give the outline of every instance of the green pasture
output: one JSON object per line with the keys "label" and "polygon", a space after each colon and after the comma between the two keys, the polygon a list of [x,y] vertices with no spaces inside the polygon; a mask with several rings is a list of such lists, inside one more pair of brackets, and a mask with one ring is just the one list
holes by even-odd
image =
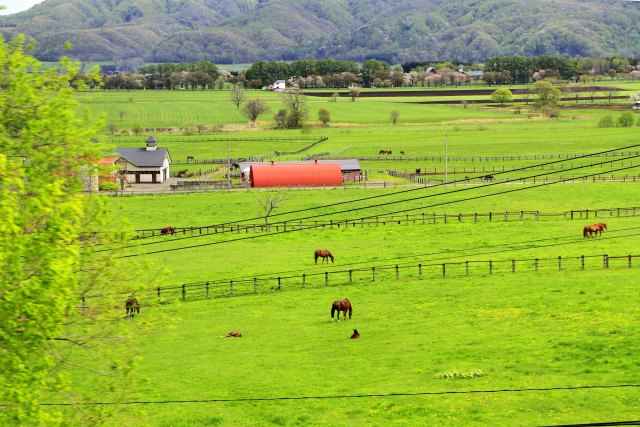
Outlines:
{"label": "green pasture", "polygon": [[[97,91],[78,93],[78,99],[95,116],[105,117],[105,132],[110,125],[120,132],[128,132],[136,127],[145,128],[186,128],[193,132],[198,125],[212,128],[247,125],[247,120],[231,101],[229,91],[161,91],[140,90],[136,91]],[[500,106],[496,104],[480,105],[438,105],[416,104],[421,100],[467,99],[463,97],[387,97],[357,98],[354,103],[349,97],[341,97],[334,103],[330,99],[310,96],[307,100],[309,123],[313,126],[319,126],[318,110],[325,107],[330,113],[332,127],[363,125],[387,126],[391,124],[390,111],[399,111],[398,125],[416,125],[447,124],[455,121],[459,127],[469,121],[476,123],[502,121],[515,122],[534,118],[537,114],[531,111],[532,105],[518,104],[519,114],[514,105]],[[590,101],[586,93],[581,96],[579,105],[569,100],[562,103],[565,107],[560,116],[566,119],[599,119],[603,113],[593,111],[594,102]],[[272,116],[284,106],[280,94],[259,90],[246,90],[247,100],[258,99],[265,100],[271,111],[260,116],[259,127],[272,127]],[[607,106],[625,104],[629,102],[617,100],[609,101],[599,100],[595,103],[605,112]],[[638,83],[620,83],[624,93],[634,93],[640,87]],[[469,100],[490,98],[486,97],[469,96]],[[588,110],[580,109],[578,105],[588,106]],[[620,111],[610,111],[615,118]]]}
{"label": "green pasture", "polygon": [[[124,406],[120,420],[134,416],[141,424],[163,426],[212,425],[432,425],[534,425],[636,419],[640,393],[637,388],[615,387],[639,382],[640,374],[635,356],[638,351],[639,304],[634,270],[616,269],[605,271],[595,268],[589,271],[478,274],[471,277],[398,281],[386,278],[349,285],[339,284],[264,292],[258,295],[158,305],[146,300],[136,321],[150,321],[158,326],[153,333],[139,336],[133,351],[141,357],[124,400],[167,403]],[[329,311],[332,299],[348,297],[354,306],[353,319],[332,324]],[[242,331],[242,338],[228,340],[219,337],[232,330]],[[102,402],[123,397],[102,391]],[[83,376],[85,385],[91,387],[85,372],[72,369],[72,374]],[[359,340],[347,339],[355,327],[363,337]]]}
{"label": "green pasture", "polygon": [[[118,215],[131,223],[131,229],[158,229],[170,225],[183,229],[227,226],[227,233],[200,235],[200,231],[172,237],[161,236],[140,240],[140,246],[130,249],[129,255],[151,259],[171,268],[162,281],[151,285],[164,287],[184,283],[251,278],[258,274],[275,276],[289,271],[299,283],[301,274],[307,274],[316,248],[330,247],[339,261],[329,269],[360,268],[364,266],[392,266],[398,263],[411,265],[482,259],[496,251],[498,259],[592,255],[607,254],[624,255],[636,253],[630,244],[640,221],[640,217],[623,210],[619,218],[616,209],[581,219],[577,214],[573,220],[545,215],[578,210],[601,210],[636,206],[637,183],[586,183],[582,184],[559,184],[537,188],[514,184],[485,187],[476,185],[439,187],[390,189],[349,189],[288,191],[285,205],[275,210],[270,220],[274,234],[260,233],[260,226],[264,225],[263,212],[256,201],[257,191],[214,192],[209,194],[193,194],[119,197],[111,199]],[[610,227],[607,239],[582,239],[582,228],[586,223],[605,221]],[[229,225],[257,225],[256,231],[228,232]],[[518,211],[540,211],[539,221],[529,214],[520,222]],[[342,223],[341,228],[312,228],[315,223]],[[428,220],[435,214],[439,217],[446,213],[450,218],[446,225],[440,217],[434,224]],[[480,214],[477,223],[469,215]],[[407,214],[415,221],[406,224]],[[491,223],[485,215],[493,212]],[[285,220],[289,230],[282,233]],[[253,261],[260,258],[260,269]],[[460,213],[464,216],[461,222],[456,218]],[[504,211],[512,213],[505,220]],[[374,225],[378,216],[380,225]]]}
{"label": "green pasture", "polygon": [[[79,383],[77,392],[98,394],[103,402],[149,402],[115,407],[114,424],[129,422],[133,415],[140,425],[160,426],[317,425],[548,425],[631,420],[640,418],[640,368],[637,362],[640,316],[637,273],[640,259],[634,258],[630,269],[626,255],[639,255],[640,210],[613,209],[638,206],[640,191],[638,182],[575,182],[538,187],[519,183],[484,186],[477,181],[435,187],[288,189],[286,201],[271,214],[271,232],[259,231],[264,219],[253,189],[201,193],[107,196],[114,212],[130,229],[191,228],[255,224],[256,230],[203,234],[198,231],[135,240],[124,252],[134,275],[141,264],[152,273],[153,279],[133,290],[142,303],[142,313],[133,320],[122,319],[124,329],[147,323],[129,351],[140,358],[131,375],[132,383],[103,390],[91,371],[67,367],[66,372]],[[526,110],[517,115],[512,107],[415,105],[392,98],[339,99],[337,103],[308,98],[312,122],[320,107],[331,110],[331,126],[296,130],[272,130],[267,122],[250,129],[228,98],[228,92],[119,92],[79,95],[83,104],[121,128],[220,125],[225,130],[199,135],[154,134],[162,147],[168,147],[174,160],[226,158],[229,143],[234,158],[297,150],[324,136],[329,139],[298,155],[274,156],[273,160],[304,158],[315,153],[344,151],[339,157],[363,157],[361,164],[377,181],[409,182],[389,177],[385,170],[434,170],[442,178],[446,140],[450,180],[460,177],[455,168],[518,168],[552,160],[505,159],[510,156],[589,153],[638,144],[636,128],[597,128],[599,118],[620,112],[590,108],[562,109],[559,119],[542,119]],[[329,311],[332,300],[347,297],[354,305],[353,319],[332,324]],[[104,148],[143,146],[146,135],[104,137]],[[272,105],[264,123],[283,105],[277,94],[249,91],[249,99],[260,97]],[[581,228],[594,222],[606,222],[609,228],[597,238],[584,239]],[[334,264],[314,264],[313,251],[320,248],[332,250]],[[616,163],[560,174],[609,173]],[[551,171],[549,165],[532,171],[508,172],[498,180]],[[203,287],[186,287],[186,301],[181,301],[181,284],[211,282],[209,299]],[[556,216],[546,214],[591,209],[589,218]],[[626,173],[638,175],[634,159],[625,159]],[[387,117],[393,108],[401,112],[398,124],[392,125]],[[608,159],[596,158],[565,162],[574,166]],[[219,338],[233,329],[243,332],[239,339]],[[329,221],[341,223],[340,228],[311,226]],[[383,160],[378,150],[391,149],[395,154]],[[603,269],[603,253],[611,256],[609,269]],[[348,339],[354,327],[363,338]],[[188,165],[193,170],[217,165]],[[127,108],[121,123],[117,113]],[[69,411],[70,420],[82,413]],[[88,302],[100,306],[101,297]]]}

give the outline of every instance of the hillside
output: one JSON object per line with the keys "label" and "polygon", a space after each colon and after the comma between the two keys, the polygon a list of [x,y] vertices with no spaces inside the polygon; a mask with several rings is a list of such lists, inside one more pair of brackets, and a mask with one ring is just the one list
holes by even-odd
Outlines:
{"label": "hillside", "polygon": [[28,11],[0,18],[0,30],[6,39],[22,32],[38,40],[35,55],[44,60],[57,60],[66,39],[73,42],[72,56],[85,61],[135,59],[153,62],[210,60],[220,63],[241,63],[259,60],[284,60],[316,58],[331,58],[361,61],[370,58],[382,59],[392,63],[414,60],[433,60],[452,59],[471,62],[481,61],[490,56],[503,55],[615,56],[632,57],[640,55],[640,7],[639,3],[607,0],[322,0],[47,0]]}

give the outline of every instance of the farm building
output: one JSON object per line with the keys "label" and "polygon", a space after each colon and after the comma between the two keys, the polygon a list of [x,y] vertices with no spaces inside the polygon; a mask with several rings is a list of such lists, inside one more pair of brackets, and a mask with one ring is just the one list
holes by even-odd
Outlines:
{"label": "farm building", "polygon": [[273,84],[269,86],[269,90],[279,92],[285,92],[286,90],[286,81],[284,80],[278,80],[273,83]]}
{"label": "farm building", "polygon": [[171,158],[167,148],[157,148],[157,140],[153,137],[146,139],[146,147],[142,148],[117,148],[115,150],[120,156],[116,162],[119,168],[118,173],[122,174],[129,183],[163,183],[170,177],[170,170]]}
{"label": "farm building", "polygon": [[280,187],[303,186],[329,186],[342,185],[342,174],[338,163],[287,163],[251,164],[249,174],[250,183],[252,187]]}
{"label": "farm building", "polygon": [[339,160],[313,160],[305,161],[283,162],[240,162],[238,165],[240,169],[241,175],[244,182],[248,183],[250,178],[250,170],[253,165],[295,165],[324,164],[337,164],[339,165],[342,178],[342,182],[348,181],[351,182],[361,182],[362,176],[361,167],[356,159],[341,159]]}

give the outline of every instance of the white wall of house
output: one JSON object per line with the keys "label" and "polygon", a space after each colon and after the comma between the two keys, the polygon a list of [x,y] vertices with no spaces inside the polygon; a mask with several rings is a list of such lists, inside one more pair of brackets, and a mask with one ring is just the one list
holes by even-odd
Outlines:
{"label": "white wall of house", "polygon": [[[170,178],[170,166],[168,158],[165,159],[161,168],[138,167],[127,161],[120,159],[118,163],[119,170],[125,170],[129,173],[124,174],[127,180],[130,184],[140,183],[162,183],[166,181]],[[154,173],[155,175],[155,182],[154,181]]]}

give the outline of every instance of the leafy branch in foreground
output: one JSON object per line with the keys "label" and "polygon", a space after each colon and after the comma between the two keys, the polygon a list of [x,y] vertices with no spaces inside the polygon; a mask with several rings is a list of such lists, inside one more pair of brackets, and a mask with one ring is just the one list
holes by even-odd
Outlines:
{"label": "leafy branch in foreground", "polygon": [[[91,72],[79,80],[80,66],[65,57],[57,68],[42,69],[39,62],[30,55],[22,37],[6,43],[0,38],[0,234],[0,261],[3,267],[0,277],[0,425],[57,425],[64,421],[58,410],[39,403],[46,401],[75,403],[97,398],[78,392],[74,381],[88,372],[102,372],[95,381],[104,385],[102,397],[110,385],[119,396],[123,392],[122,379],[130,373],[134,356],[115,357],[115,348],[125,344],[140,325],[122,320],[122,311],[113,309],[122,302],[100,298],[100,304],[94,304],[92,297],[109,287],[110,293],[124,291],[131,278],[114,255],[127,239],[126,234],[115,231],[121,227],[109,211],[106,201],[85,192],[83,177],[95,171],[95,161],[103,155],[98,145],[92,142],[102,122],[77,114],[78,106],[74,98],[74,88],[82,89]],[[64,422],[72,424],[96,424],[105,421],[103,409],[89,409],[77,406],[71,419],[67,415]],[[94,251],[97,246],[105,251]]]}

